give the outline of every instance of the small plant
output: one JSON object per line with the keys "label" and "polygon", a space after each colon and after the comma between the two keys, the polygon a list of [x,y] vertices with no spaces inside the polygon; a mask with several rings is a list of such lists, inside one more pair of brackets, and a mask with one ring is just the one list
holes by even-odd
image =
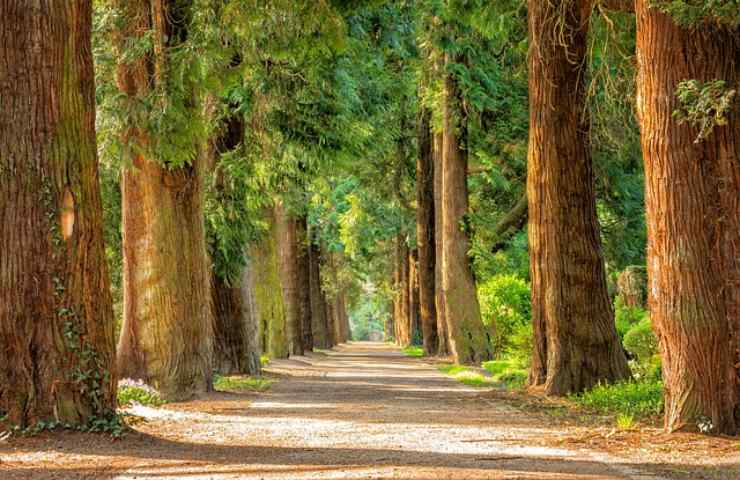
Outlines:
{"label": "small plant", "polygon": [[726,125],[728,121],[727,116],[732,109],[736,90],[728,88],[725,82],[721,80],[702,82],[695,80],[688,80],[679,83],[676,93],[680,106],[673,114],[679,123],[687,123],[699,128],[699,134],[694,143],[699,143],[707,138],[716,126]]}
{"label": "small plant", "polygon": [[270,359],[268,355],[261,355],[260,358],[260,362],[262,367],[268,366]]}
{"label": "small plant", "polygon": [[275,381],[263,378],[235,375],[231,376],[226,376],[216,375],[214,382],[214,389],[218,391],[232,392],[253,391],[263,392],[269,390],[269,389]]}
{"label": "small plant", "polygon": [[641,382],[630,381],[609,385],[601,384],[586,392],[569,397],[575,402],[586,409],[599,413],[609,415],[629,415],[635,418],[641,418],[659,415],[663,410],[663,386],[660,381],[639,381]]}
{"label": "small plant", "polygon": [[424,352],[423,347],[419,346],[410,346],[403,349],[404,356],[405,355],[410,357],[419,358],[424,357]]}
{"label": "small plant", "polygon": [[158,391],[152,387],[147,385],[141,381],[137,381],[129,379],[119,381],[118,387],[118,393],[117,397],[119,405],[124,406],[128,406],[135,403],[147,406],[157,407],[163,405],[165,402]]}
{"label": "small plant", "polygon": [[482,388],[494,386],[493,379],[485,376],[466,367],[458,365],[443,365],[438,367],[438,370],[452,377],[456,380],[466,385],[476,387],[480,387]]}
{"label": "small plant", "polygon": [[630,414],[623,414],[618,414],[616,421],[617,428],[622,431],[626,431],[634,429],[636,424],[634,416]]}
{"label": "small plant", "polygon": [[713,423],[711,419],[705,416],[699,416],[697,419],[697,427],[700,432],[704,434],[708,434],[712,432],[714,428]]}

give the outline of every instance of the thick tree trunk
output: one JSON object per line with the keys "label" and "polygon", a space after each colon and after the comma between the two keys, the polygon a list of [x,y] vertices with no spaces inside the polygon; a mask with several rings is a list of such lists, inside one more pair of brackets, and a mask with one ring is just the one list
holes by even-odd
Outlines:
{"label": "thick tree trunk", "polygon": [[309,351],[313,350],[314,343],[312,323],[312,310],[310,272],[310,260],[308,230],[307,218],[304,214],[295,220],[296,224],[297,255],[296,260],[298,298],[303,348]]}
{"label": "thick tree trunk", "polygon": [[[462,94],[452,74],[448,72],[445,79],[445,89],[442,188],[443,272],[444,309],[449,338],[449,348],[456,363],[479,363],[492,357],[490,334],[482,322],[471,262],[468,254],[470,243],[467,221],[468,207],[467,163],[467,128],[463,104]],[[448,58],[447,64],[452,63],[452,59]]]}
{"label": "thick tree trunk", "polygon": [[[338,344],[335,333],[336,318],[333,298],[323,289],[321,291],[325,312],[327,337],[330,348]],[[328,279],[333,279],[333,265],[332,254],[327,250],[326,246],[322,246],[321,251],[321,262],[322,272],[325,272]]]}
{"label": "thick tree trunk", "polygon": [[615,329],[613,312],[608,294],[596,212],[593,174],[589,143],[589,121],[585,113],[585,59],[589,9],[582,8],[588,0],[544,2],[529,0],[530,56],[530,130],[528,167],[529,237],[534,347],[530,384],[552,395],[563,395],[584,390],[602,381],[609,382],[627,378],[630,372]]}
{"label": "thick tree trunk", "polygon": [[702,81],[724,80],[730,88],[740,89],[740,35],[737,28],[721,27],[714,23],[701,24],[691,29],[682,29],[668,16],[649,6],[649,1],[638,0],[636,6],[638,33],[637,44],[639,68],[638,87],[638,113],[641,121],[643,154],[645,163],[648,236],[648,287],[651,316],[662,350],[665,393],[665,426],[670,431],[695,428],[701,422],[717,433],[736,433],[740,417],[740,400],[737,366],[740,362],[740,265],[738,258],[740,241],[740,103],[735,99],[726,125],[716,127],[706,139],[696,142],[699,130],[687,124],[679,124],[672,114],[680,107],[676,97],[678,82],[691,79]]}
{"label": "thick tree trunk", "polygon": [[[135,153],[131,167],[124,171],[122,180],[124,272],[124,319],[118,346],[117,360],[121,376],[142,379],[159,389],[165,397],[172,399],[188,398],[194,393],[208,390],[211,384],[213,332],[210,287],[203,217],[203,158],[197,157],[189,165],[171,168],[142,153]],[[153,85],[166,82],[167,47],[175,45],[180,39],[172,33],[184,28],[166,4],[156,0],[136,2],[119,2],[122,30],[118,32],[119,48],[125,49],[130,41],[140,40],[145,33],[153,31],[154,53],[144,58],[119,64],[118,82],[121,93],[133,100],[150,93]],[[150,140],[141,125],[129,125],[123,143],[132,143],[139,147],[146,146]],[[132,152],[144,150],[131,147]]]}
{"label": "thick tree trunk", "polygon": [[432,113],[427,109],[423,109],[420,118],[418,134],[419,148],[416,171],[417,215],[418,278],[419,298],[419,310],[424,350],[427,355],[433,355],[437,353],[439,346],[435,300],[435,249],[436,245],[435,238],[434,174],[433,141],[430,122]]}
{"label": "thick tree trunk", "polygon": [[435,254],[434,285],[434,289],[438,344],[437,351],[439,356],[444,356],[450,354],[449,343],[449,334],[446,322],[443,285],[443,239],[442,194],[443,148],[443,133],[434,133],[433,169],[434,187],[434,232]]}
{"label": "thick tree trunk", "polygon": [[215,332],[214,347],[214,364],[215,370],[221,373],[241,373],[253,375],[259,375],[261,371],[260,353],[257,341],[258,322],[251,275],[251,266],[246,266],[238,279],[230,285],[216,275],[213,276],[212,295],[213,299]]}
{"label": "thick tree trunk", "polygon": [[92,2],[88,0],[53,0],[31,5],[21,0],[0,1],[0,144],[0,322],[0,415],[7,414],[9,422],[23,427],[52,418],[79,425],[115,412],[114,323],[103,241],[102,213],[96,152],[94,82],[91,43]]}
{"label": "thick tree trunk", "polygon": [[416,344],[422,341],[422,336],[420,312],[419,293],[418,258],[418,251],[415,249],[410,251],[409,256],[409,344]]}
{"label": "thick tree trunk", "polygon": [[313,240],[308,243],[309,273],[309,287],[310,295],[311,327],[313,342],[313,346],[324,349],[331,348],[332,344],[328,337],[326,311],[324,296],[321,283],[320,260],[320,249]]}
{"label": "thick tree trunk", "polygon": [[301,301],[298,266],[298,259],[299,251],[296,219],[288,214],[282,204],[278,203],[275,208],[275,214],[278,236],[278,243],[280,263],[280,277],[286,310],[286,341],[289,355],[300,355],[304,354],[303,343]]}
{"label": "thick tree trunk", "polygon": [[265,217],[270,227],[261,240],[250,249],[250,258],[254,274],[254,292],[256,308],[259,314],[260,335],[263,352],[267,353],[270,358],[286,358],[288,354],[286,338],[286,309],[282,293],[282,286],[280,280],[280,263],[277,251],[277,230],[273,213],[273,209],[266,209]]}
{"label": "thick tree trunk", "polygon": [[395,316],[394,320],[396,343],[401,346],[408,346],[410,343],[410,308],[409,265],[409,250],[404,238],[399,235],[396,240],[396,280],[395,284],[396,296],[396,301]]}

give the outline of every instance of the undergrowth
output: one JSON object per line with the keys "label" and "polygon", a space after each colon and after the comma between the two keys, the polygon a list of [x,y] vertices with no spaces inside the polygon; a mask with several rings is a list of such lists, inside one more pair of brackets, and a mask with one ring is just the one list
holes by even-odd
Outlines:
{"label": "undergrowth", "polygon": [[481,388],[494,386],[494,382],[492,378],[483,375],[467,367],[463,366],[450,364],[451,365],[441,365],[437,367],[439,371],[448,375],[460,382],[466,385],[476,387],[481,387]]}
{"label": "undergrowth", "polygon": [[405,355],[411,357],[418,358],[425,357],[423,347],[419,346],[408,346],[402,350]]}
{"label": "undergrowth", "polygon": [[128,406],[137,403],[145,406],[158,407],[166,403],[158,391],[140,381],[126,380],[121,380],[118,385],[118,390],[117,397],[119,406]]}
{"label": "undergrowth", "polygon": [[611,385],[601,384],[588,391],[581,394],[571,396],[570,399],[580,406],[592,412],[608,415],[615,415],[619,418],[625,419],[629,417],[636,419],[643,419],[660,415],[663,410],[663,389],[662,382],[655,380],[647,380],[639,382],[629,381]]}
{"label": "undergrowth", "polygon": [[264,378],[261,378],[237,375],[229,376],[225,376],[217,375],[214,380],[214,389],[218,391],[232,392],[249,391],[256,391],[260,392],[267,391],[275,381]]}

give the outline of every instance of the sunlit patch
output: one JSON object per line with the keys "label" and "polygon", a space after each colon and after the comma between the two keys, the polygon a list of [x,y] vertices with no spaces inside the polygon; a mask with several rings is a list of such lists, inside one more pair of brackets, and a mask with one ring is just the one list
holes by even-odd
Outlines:
{"label": "sunlit patch", "polygon": [[63,195],[61,213],[61,233],[64,240],[68,240],[72,236],[75,222],[75,204],[73,195],[69,188],[66,188]]}

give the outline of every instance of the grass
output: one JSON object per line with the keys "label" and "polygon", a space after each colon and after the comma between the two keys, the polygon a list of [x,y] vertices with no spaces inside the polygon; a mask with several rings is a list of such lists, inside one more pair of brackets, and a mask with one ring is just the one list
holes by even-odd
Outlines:
{"label": "grass", "polygon": [[123,380],[119,382],[117,394],[117,398],[119,406],[129,406],[136,403],[146,406],[154,407],[158,407],[167,402],[160,396],[158,391],[142,382],[137,382],[130,380]]}
{"label": "grass", "polygon": [[407,347],[402,350],[405,355],[411,357],[418,358],[425,357],[423,347],[419,346],[410,346],[408,347]]}
{"label": "grass", "polygon": [[463,366],[449,364],[451,365],[441,365],[437,367],[439,371],[452,377],[463,384],[470,386],[484,388],[493,386],[495,382],[490,378],[483,375],[482,374]]}
{"label": "grass", "polygon": [[260,357],[260,362],[262,367],[264,367],[268,365],[270,360],[269,356],[265,354]]}
{"label": "grass", "polygon": [[525,385],[528,375],[528,369],[516,360],[495,360],[485,362],[481,365],[491,374],[493,382],[502,383],[510,388],[520,388]]}
{"label": "grass", "polygon": [[569,398],[582,407],[598,413],[626,418],[628,416],[633,419],[645,418],[660,415],[663,409],[663,389],[661,381],[635,381],[624,382],[612,385],[599,385],[588,391]]}
{"label": "grass", "polygon": [[233,392],[254,391],[263,392],[269,390],[269,389],[275,381],[269,379],[238,375],[226,376],[217,375],[214,380],[214,389],[218,391]]}
{"label": "grass", "polygon": [[635,428],[636,424],[635,420],[633,416],[628,414],[619,414],[616,420],[616,424],[618,429],[624,431],[632,430]]}

